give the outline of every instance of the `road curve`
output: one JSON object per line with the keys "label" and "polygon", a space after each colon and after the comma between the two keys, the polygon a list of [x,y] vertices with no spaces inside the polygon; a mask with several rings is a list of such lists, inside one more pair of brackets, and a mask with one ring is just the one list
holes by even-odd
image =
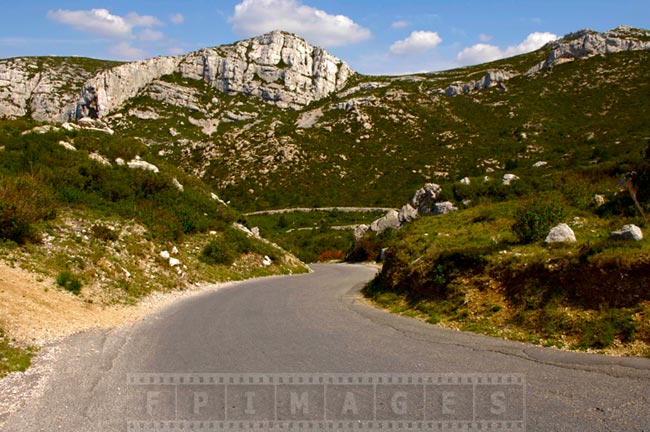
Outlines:
{"label": "road curve", "polygon": [[209,291],[179,302],[129,328],[76,335],[58,344],[56,358],[50,362],[47,377],[34,377],[35,395],[17,413],[0,413],[4,431],[76,430],[126,431],[129,416],[137,406],[145,403],[127,387],[127,373],[339,373],[482,374],[493,373],[522,374],[525,378],[525,431],[633,431],[650,430],[650,359],[626,359],[557,351],[494,338],[446,330],[412,319],[391,315],[366,305],[358,296],[358,290],[376,271],[368,267],[349,265],[315,265],[311,274],[253,280],[215,291]]}

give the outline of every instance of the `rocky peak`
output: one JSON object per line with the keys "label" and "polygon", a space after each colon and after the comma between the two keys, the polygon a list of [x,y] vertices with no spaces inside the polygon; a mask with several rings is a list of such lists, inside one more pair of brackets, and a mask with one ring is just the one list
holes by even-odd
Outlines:
{"label": "rocky peak", "polygon": [[650,51],[650,31],[624,26],[620,26],[612,30],[601,33],[590,30],[583,30],[569,34],[558,40],[550,43],[551,51],[547,59],[530,69],[526,74],[531,75],[545,68],[549,68],[567,62],[600,55],[630,51]]}
{"label": "rocky peak", "polygon": [[276,31],[228,46],[205,49],[189,54],[180,65],[179,71],[185,78],[202,79],[215,88],[225,93],[241,93],[257,97],[282,107],[299,108],[342,89],[354,71],[344,62],[321,48],[313,46],[300,37],[282,31]]}

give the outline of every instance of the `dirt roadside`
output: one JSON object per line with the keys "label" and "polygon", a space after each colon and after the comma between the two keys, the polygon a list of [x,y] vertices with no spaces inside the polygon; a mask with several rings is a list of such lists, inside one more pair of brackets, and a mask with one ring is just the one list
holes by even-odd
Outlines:
{"label": "dirt roadside", "polygon": [[43,280],[38,275],[0,263],[0,326],[8,336],[23,344],[42,346],[75,333],[101,328],[110,328],[131,324],[160,309],[178,299],[208,289],[220,288],[230,284],[205,284],[190,287],[186,290],[167,293],[155,293],[142,299],[134,306],[121,305],[108,307],[85,302],[73,294],[64,291],[54,285],[52,281]]}

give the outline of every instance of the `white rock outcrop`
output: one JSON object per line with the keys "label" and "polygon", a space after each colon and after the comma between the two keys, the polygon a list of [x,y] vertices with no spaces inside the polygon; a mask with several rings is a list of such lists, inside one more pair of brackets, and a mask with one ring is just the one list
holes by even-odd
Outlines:
{"label": "white rock outcrop", "polygon": [[171,74],[177,70],[182,57],[161,57],[124,64],[105,71],[85,82],[78,101],[68,106],[64,115],[69,119],[79,119],[84,117],[99,118],[105,117],[121,106],[129,99],[135,96],[148,85],[162,76]]}
{"label": "white rock outcrop", "polygon": [[434,215],[447,213],[458,209],[450,202],[437,203],[436,201],[442,189],[439,185],[432,183],[427,183],[413,195],[412,199],[399,210],[390,210],[382,217],[376,220],[369,225],[362,224],[356,227],[354,231],[354,237],[359,240],[367,231],[380,233],[388,229],[397,229],[423,215]]}
{"label": "white rock outcrop", "polygon": [[480,90],[501,85],[516,75],[515,73],[502,70],[493,70],[488,72],[480,79],[475,81],[465,82],[455,81],[443,91],[439,91],[439,93],[443,93],[448,96],[451,97],[470,92],[474,90]]}
{"label": "white rock outcrop", "polygon": [[150,163],[138,159],[134,159],[134,160],[127,162],[127,166],[132,169],[141,169],[151,171],[155,173],[159,173],[159,168],[156,166]]}
{"label": "white rock outcrop", "polygon": [[543,69],[552,67],[563,63],[595,56],[628,51],[650,51],[650,31],[632,28],[625,26],[621,26],[601,34],[590,30],[583,30],[569,34],[552,43],[552,50],[547,59],[530,69],[526,74],[531,76]]}
{"label": "white rock outcrop", "polygon": [[615,231],[610,234],[610,238],[614,240],[641,241],[643,239],[643,235],[642,231],[638,226],[631,224],[625,225],[620,229],[622,230]]}
{"label": "white rock outcrop", "polygon": [[506,173],[508,174],[504,174],[502,180],[503,185],[511,185],[513,181],[517,180],[520,178],[519,177],[513,174]]}
{"label": "white rock outcrop", "polygon": [[546,243],[554,243],[571,242],[575,242],[576,238],[574,233],[572,229],[565,223],[561,223],[550,230],[545,240]]}
{"label": "white rock outcrop", "polygon": [[346,63],[330,54],[324,49],[312,46],[303,39],[294,35],[279,31],[275,31],[264,35],[236,43],[230,46],[204,49],[190,54],[185,57],[179,68],[182,75],[187,78],[203,80],[216,89],[228,94],[241,93],[258,97],[281,107],[301,107],[342,89],[350,76],[354,73]]}

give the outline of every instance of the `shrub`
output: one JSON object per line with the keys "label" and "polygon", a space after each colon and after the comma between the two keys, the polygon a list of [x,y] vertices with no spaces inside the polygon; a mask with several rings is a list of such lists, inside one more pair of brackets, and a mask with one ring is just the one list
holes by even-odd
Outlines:
{"label": "shrub", "polygon": [[82,286],[81,282],[68,270],[64,270],[59,273],[56,278],[56,284],[59,286],[76,295],[80,293]]}
{"label": "shrub", "polygon": [[49,190],[40,179],[29,176],[21,176],[12,178],[4,178],[0,180],[0,238],[14,241],[19,244],[24,244],[30,241],[35,242],[40,241],[39,235],[33,225],[40,221],[53,219],[56,215],[53,198]]}
{"label": "shrub", "polygon": [[114,230],[102,224],[94,224],[91,228],[91,233],[94,238],[105,241],[115,241],[119,238],[119,234]]}
{"label": "shrub", "polygon": [[346,257],[346,261],[351,262],[361,262],[375,260],[380,256],[382,244],[375,233],[367,233],[361,238],[356,240],[351,250]]}
{"label": "shrub", "polygon": [[563,207],[556,203],[544,203],[534,204],[530,207],[521,208],[516,216],[516,220],[512,227],[513,231],[522,243],[529,243],[540,240],[545,237],[552,226],[565,220],[567,216],[566,212]]}
{"label": "shrub", "polygon": [[226,242],[222,239],[216,239],[209,242],[203,249],[199,257],[200,261],[206,264],[213,265],[226,265],[228,266],[233,264],[237,257],[235,250]]}

